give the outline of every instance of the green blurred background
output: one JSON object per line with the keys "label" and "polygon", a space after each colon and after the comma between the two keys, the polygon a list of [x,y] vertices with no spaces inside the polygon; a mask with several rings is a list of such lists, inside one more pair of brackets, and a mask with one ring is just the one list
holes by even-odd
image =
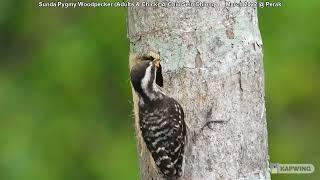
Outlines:
{"label": "green blurred background", "polygon": [[[46,8],[37,8],[38,1],[30,0],[2,0],[0,8],[0,180],[67,180],[71,179],[84,180],[131,180],[138,179],[138,163],[133,128],[131,95],[128,76],[128,41],[126,37],[126,8],[78,8],[74,9]],[[282,1],[283,6],[279,8],[269,8],[259,9],[260,28],[264,44],[264,57],[266,81],[266,100],[269,137],[269,153],[271,162],[288,163],[313,163],[316,167],[316,173],[309,175],[273,175],[272,179],[320,179],[319,166],[320,154],[319,131],[320,101],[320,24],[318,19],[320,15],[320,1],[316,0],[301,1],[295,0]]]}

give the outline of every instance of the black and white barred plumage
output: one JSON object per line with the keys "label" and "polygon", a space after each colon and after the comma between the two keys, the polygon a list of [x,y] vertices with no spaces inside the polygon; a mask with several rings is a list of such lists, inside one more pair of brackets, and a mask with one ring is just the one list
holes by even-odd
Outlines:
{"label": "black and white barred plumage", "polygon": [[165,178],[172,179],[180,177],[182,174],[182,167],[186,137],[186,127],[184,119],[184,113],[180,104],[174,99],[162,92],[160,88],[156,83],[156,71],[159,64],[159,59],[151,59],[154,61],[142,61],[135,65],[131,70],[130,77],[131,75],[131,81],[134,88],[139,97],[139,123],[143,138],[149,151],[150,151],[152,156],[159,171]]}

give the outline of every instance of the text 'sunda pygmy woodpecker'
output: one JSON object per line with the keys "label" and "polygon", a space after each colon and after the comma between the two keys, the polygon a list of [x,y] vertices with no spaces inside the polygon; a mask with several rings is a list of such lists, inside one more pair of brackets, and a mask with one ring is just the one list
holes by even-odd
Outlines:
{"label": "text 'sunda pygmy woodpecker'", "polygon": [[148,56],[143,56],[140,62],[133,66],[130,73],[132,85],[139,98],[139,127],[146,145],[151,154],[160,174],[164,177],[169,179],[174,178],[179,178],[182,174],[182,167],[185,149],[186,133],[186,125],[184,119],[184,112],[181,105],[174,99],[166,95],[157,84],[158,80],[157,71],[160,65],[160,60],[159,56],[153,54]]}

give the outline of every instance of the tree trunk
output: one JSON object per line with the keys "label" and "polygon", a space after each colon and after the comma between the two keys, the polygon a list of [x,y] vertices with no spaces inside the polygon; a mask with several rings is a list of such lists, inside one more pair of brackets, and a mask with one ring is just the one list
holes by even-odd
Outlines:
{"label": "tree trunk", "polygon": [[[145,53],[151,50],[160,52],[164,85],[164,89],[168,95],[180,102],[185,112],[186,121],[188,125],[188,145],[186,149],[183,179],[202,180],[225,179],[270,179],[268,168],[268,156],[266,118],[264,95],[264,77],[262,43],[258,26],[257,9],[252,7],[228,7],[225,1],[211,1],[214,7],[143,7],[142,2],[138,8],[135,1],[129,1],[135,5],[128,8],[128,37],[130,41],[130,52]],[[139,128],[136,128],[140,166],[140,175],[142,180],[161,179],[154,168],[154,164],[140,136]],[[134,92],[134,109],[136,126],[138,121],[137,99]],[[130,61],[131,66],[136,62]],[[230,0],[230,2],[237,2],[237,0]],[[180,2],[175,0],[169,2]],[[246,1],[254,3],[256,1]]]}

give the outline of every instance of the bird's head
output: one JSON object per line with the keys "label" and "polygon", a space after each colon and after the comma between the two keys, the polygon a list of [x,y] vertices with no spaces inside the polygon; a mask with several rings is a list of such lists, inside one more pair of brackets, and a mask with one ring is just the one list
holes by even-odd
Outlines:
{"label": "bird's head", "polygon": [[143,60],[138,63],[131,68],[130,76],[132,85],[135,90],[140,96],[148,98],[149,95],[153,93],[154,89],[154,85],[156,76],[156,71],[160,66],[160,59],[149,59],[147,60]]}

